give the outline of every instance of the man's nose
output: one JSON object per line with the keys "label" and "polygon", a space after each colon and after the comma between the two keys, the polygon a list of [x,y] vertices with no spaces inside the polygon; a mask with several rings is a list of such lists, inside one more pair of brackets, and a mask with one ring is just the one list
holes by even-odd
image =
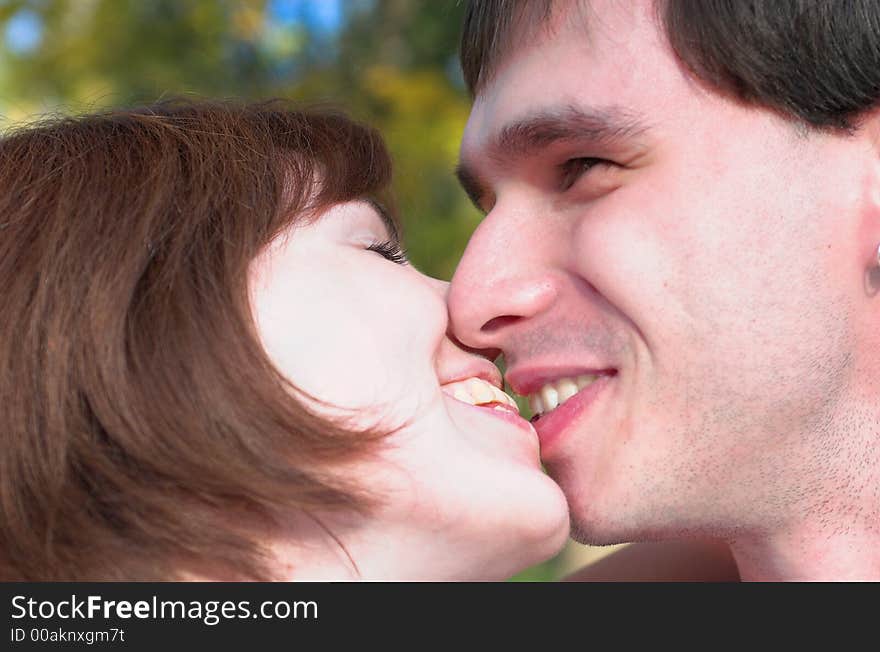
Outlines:
{"label": "man's nose", "polygon": [[534,230],[507,218],[504,213],[493,210],[474,232],[453,278],[448,297],[451,327],[456,336],[465,346],[477,349],[504,349],[510,335],[526,326],[530,320],[541,315],[553,305],[560,291],[560,276],[552,270],[545,248],[536,238]]}

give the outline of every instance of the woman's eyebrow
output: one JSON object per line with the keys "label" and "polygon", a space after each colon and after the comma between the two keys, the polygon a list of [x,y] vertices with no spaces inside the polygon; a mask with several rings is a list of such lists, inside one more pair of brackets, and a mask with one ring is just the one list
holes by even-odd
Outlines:
{"label": "woman's eyebrow", "polygon": [[396,221],[382,204],[372,198],[365,198],[365,200],[376,212],[380,217],[389,233],[389,236],[395,241],[399,242],[401,235],[399,226]]}

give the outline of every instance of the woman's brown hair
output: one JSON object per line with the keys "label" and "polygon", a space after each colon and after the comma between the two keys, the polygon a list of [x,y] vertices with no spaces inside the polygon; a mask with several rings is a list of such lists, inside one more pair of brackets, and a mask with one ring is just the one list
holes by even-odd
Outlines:
{"label": "woman's brown hair", "polygon": [[249,302],[248,269],[252,261],[276,235],[295,220],[313,218],[335,203],[383,194],[390,178],[390,160],[378,133],[333,111],[299,111],[280,102],[257,104],[171,101],[139,109],[54,119],[9,132],[0,141],[0,573],[3,580],[175,579],[182,565],[208,563],[236,579],[272,579],[265,551],[245,529],[233,530],[236,515],[271,519],[277,507],[312,510],[364,508],[370,497],[328,471],[334,464],[357,458],[377,441],[378,433],[349,432],[312,416],[300,406],[259,345]]}

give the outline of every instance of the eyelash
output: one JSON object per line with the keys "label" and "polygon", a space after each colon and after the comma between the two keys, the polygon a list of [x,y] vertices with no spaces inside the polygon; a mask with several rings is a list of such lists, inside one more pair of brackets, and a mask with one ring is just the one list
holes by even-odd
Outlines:
{"label": "eyelash", "polygon": [[596,167],[606,165],[613,165],[613,163],[605,159],[594,157],[580,157],[567,160],[561,167],[563,178],[562,180],[563,190],[567,190],[572,187],[577,180],[584,174]]}
{"label": "eyelash", "polygon": [[406,251],[401,247],[400,243],[394,240],[389,240],[381,243],[375,243],[366,248],[367,250],[374,251],[378,253],[388,260],[397,264],[403,265],[407,264],[408,260]]}

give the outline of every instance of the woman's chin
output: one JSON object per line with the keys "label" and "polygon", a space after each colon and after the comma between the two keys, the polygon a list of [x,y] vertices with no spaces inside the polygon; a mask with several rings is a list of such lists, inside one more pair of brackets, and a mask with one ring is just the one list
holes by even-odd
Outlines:
{"label": "woman's chin", "polygon": [[521,516],[521,520],[509,533],[511,546],[495,556],[497,567],[483,569],[487,577],[477,578],[492,581],[505,580],[529,568],[551,559],[560,552],[569,541],[569,519],[567,509],[563,501],[560,508],[547,510],[540,514],[525,511]]}
{"label": "woman's chin", "polygon": [[[527,567],[549,559],[559,552],[569,539],[570,521],[568,505],[562,489],[544,471],[540,461],[537,435],[529,422],[518,416],[495,412],[490,408],[469,405],[446,395],[445,407],[455,428],[470,442],[479,447],[480,466],[474,468],[473,474],[486,480],[483,488],[494,494],[493,498],[486,497],[486,520],[495,522],[499,536],[497,540],[505,550],[496,552],[496,559],[506,561],[503,568],[497,570],[496,575],[509,576]],[[486,537],[495,539],[491,533]]]}
{"label": "woman's chin", "polygon": [[529,506],[524,506],[523,515],[518,524],[518,535],[522,548],[530,553],[530,559],[526,564],[530,566],[548,560],[560,552],[569,541],[570,533],[570,515],[567,501],[560,487],[549,476],[544,475],[541,490],[535,487],[535,502]]}

